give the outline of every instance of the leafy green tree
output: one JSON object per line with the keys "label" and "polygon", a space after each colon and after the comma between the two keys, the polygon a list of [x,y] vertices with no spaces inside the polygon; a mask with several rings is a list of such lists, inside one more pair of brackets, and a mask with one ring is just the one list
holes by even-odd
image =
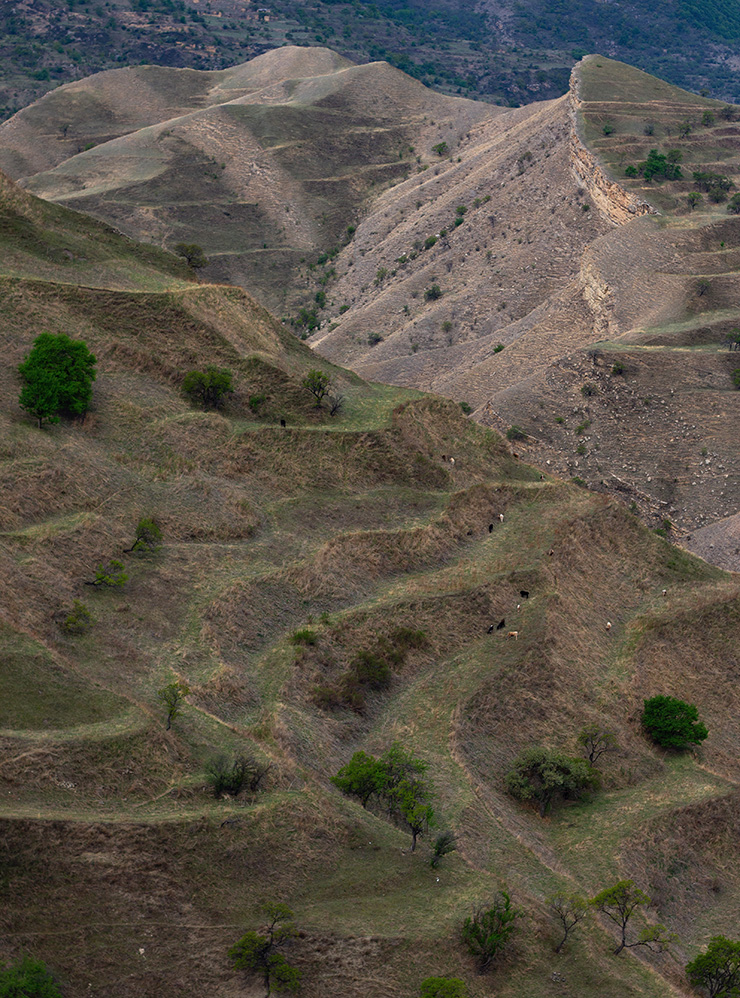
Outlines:
{"label": "leafy green tree", "polygon": [[167,711],[167,721],[166,730],[170,730],[172,725],[172,721],[182,713],[182,704],[184,700],[188,695],[190,691],[188,685],[178,681],[169,684],[158,691],[156,695],[159,701],[163,703]]}
{"label": "leafy green tree", "polygon": [[17,962],[0,970],[0,998],[62,998],[62,994],[51,973],[42,961],[25,955]]}
{"label": "leafy green tree", "polygon": [[142,518],[137,525],[133,547],[126,549],[129,552],[139,552],[143,553],[156,550],[160,546],[162,538],[162,533],[161,529],[153,518]]}
{"label": "leafy green tree", "polygon": [[659,695],[644,701],[644,709],[641,717],[642,725],[653,741],[662,747],[680,750],[686,748],[691,744],[699,744],[708,737],[707,727],[698,720],[698,712],[696,706],[669,696]]}
{"label": "leafy green tree", "polygon": [[266,989],[266,998],[271,994],[273,989],[277,991],[295,991],[299,989],[302,975],[301,971],[292,966],[278,950],[298,935],[293,922],[293,913],[288,906],[278,903],[268,903],[264,907],[268,920],[262,934],[252,931],[248,932],[229,949],[228,954],[235,969],[261,976]]}
{"label": "leafy green tree", "polygon": [[378,764],[376,758],[361,751],[357,751],[352,757],[349,763],[340,769],[336,776],[331,778],[331,782],[346,795],[357,798],[362,804],[363,808],[366,808],[371,798],[378,793]]}
{"label": "leafy green tree", "polygon": [[445,140],[438,143],[432,146],[432,150],[437,153],[437,155],[441,157],[448,153],[448,145]]}
{"label": "leafy green tree", "polygon": [[435,794],[428,782],[423,778],[429,765],[395,742],[378,760],[362,752],[355,753],[349,764],[341,769],[331,782],[347,795],[356,797],[365,807],[374,796],[387,809],[390,816],[396,821],[407,826],[412,836],[412,852],[416,847],[418,836],[436,824],[432,802]]}
{"label": "leafy green tree", "polygon": [[711,939],[705,952],[700,954],[692,961],[687,964],[685,969],[690,985],[705,992],[709,998],[736,998],[740,993],[740,941],[734,941],[722,936],[716,936]]}
{"label": "leafy green tree", "polygon": [[620,939],[614,951],[615,956],[621,953],[623,949],[644,946],[656,952],[666,949],[675,936],[667,931],[664,926],[659,924],[645,928],[634,942],[628,943],[626,939],[627,924],[637,908],[650,905],[651,899],[630,880],[623,880],[605,889],[591,899],[590,904],[616,924],[620,932]]}
{"label": "leafy green tree", "polygon": [[96,376],[95,368],[96,358],[92,355],[84,342],[72,340],[64,334],[41,333],[36,339],[29,354],[18,368],[23,384],[18,404],[38,420],[38,426],[42,427],[43,421],[58,422],[61,413],[81,415],[88,409],[92,396],[92,384]]}
{"label": "leafy green tree", "polygon": [[320,370],[316,369],[311,369],[301,382],[302,386],[316,399],[316,407],[320,409],[323,399],[332,391],[332,386],[330,378],[327,374]]}
{"label": "leafy green tree", "polygon": [[497,895],[490,907],[480,906],[476,907],[471,915],[466,918],[462,930],[462,938],[472,954],[478,958],[480,973],[485,972],[504,947],[514,931],[516,921],[521,913],[512,907],[510,895],[503,889]]}
{"label": "leafy green tree", "polygon": [[692,211],[701,203],[703,199],[701,194],[695,191],[691,191],[687,196],[687,202]]}
{"label": "leafy green tree", "polygon": [[467,992],[464,982],[460,978],[442,977],[430,977],[421,982],[420,998],[466,998]]}
{"label": "leafy green tree", "polygon": [[663,180],[676,180],[681,179],[682,173],[678,163],[682,157],[679,150],[670,150],[666,153],[661,153],[656,149],[650,149],[646,160],[638,164],[638,169],[648,182],[654,179]]}
{"label": "leafy green tree", "polygon": [[588,915],[590,911],[589,901],[580,895],[563,891],[559,891],[546,898],[547,903],[560,923],[564,935],[556,947],[555,952],[559,953],[573,928]]}
{"label": "leafy green tree", "polygon": [[187,243],[181,242],[175,245],[174,250],[177,255],[184,257],[189,266],[194,270],[203,268],[208,265],[208,260],[201,246],[195,243]]}
{"label": "leafy green tree", "polygon": [[616,750],[617,744],[615,733],[594,722],[585,726],[580,732],[577,740],[586,753],[589,762],[593,767],[602,755]]}
{"label": "leafy green tree", "polygon": [[588,790],[598,788],[600,781],[599,773],[584,759],[572,758],[546,748],[534,747],[520,754],[506,777],[507,790],[516,798],[523,801],[534,801],[538,804],[540,817],[544,817],[553,803],[560,799],[578,799]]}
{"label": "leafy green tree", "polygon": [[435,283],[425,290],[424,295],[425,300],[429,301],[438,300],[442,296],[443,292],[438,284]]}
{"label": "leafy green tree", "polygon": [[182,388],[183,393],[193,405],[197,405],[204,409],[212,408],[217,409],[223,406],[228,395],[233,393],[232,378],[231,372],[225,369],[219,369],[214,366],[210,366],[204,371],[193,370],[187,373],[183,379]]}

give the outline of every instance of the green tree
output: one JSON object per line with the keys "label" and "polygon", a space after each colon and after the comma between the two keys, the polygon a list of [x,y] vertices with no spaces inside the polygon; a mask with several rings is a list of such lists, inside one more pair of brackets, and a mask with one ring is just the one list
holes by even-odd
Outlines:
{"label": "green tree", "polygon": [[156,695],[159,701],[163,703],[167,710],[167,721],[166,730],[170,730],[172,725],[172,721],[182,713],[182,704],[184,700],[188,695],[190,691],[188,685],[178,681],[169,684],[158,691]]}
{"label": "green tree", "polygon": [[510,895],[503,889],[497,895],[490,907],[480,906],[476,907],[471,915],[466,918],[462,930],[462,938],[472,954],[477,957],[481,973],[485,972],[504,947],[514,931],[516,921],[521,913],[512,907]]}
{"label": "green tree", "polygon": [[438,300],[442,296],[443,292],[438,284],[435,283],[425,290],[424,295],[425,300],[429,301]]}
{"label": "green tree", "polygon": [[615,734],[598,723],[594,722],[585,726],[578,735],[578,744],[582,746],[589,762],[593,767],[603,754],[616,750],[617,743]]}
{"label": "green tree", "polygon": [[644,701],[644,708],[641,718],[644,729],[655,743],[663,747],[680,750],[686,748],[691,744],[699,744],[708,737],[707,727],[698,720],[698,712],[696,706],[669,696],[659,695]]}
{"label": "green tree", "polygon": [[740,193],[735,193],[729,200],[727,207],[727,212],[734,214],[740,214]]}
{"label": "green tree", "polygon": [[206,764],[206,777],[213,790],[214,796],[218,798],[228,795],[232,797],[238,796],[244,788],[254,794],[259,788],[260,784],[270,768],[269,764],[258,763],[255,759],[247,755],[241,755],[230,759],[224,755],[218,755]]}
{"label": "green tree", "polygon": [[208,265],[208,260],[201,246],[195,243],[187,243],[181,242],[175,245],[174,250],[177,255],[184,257],[189,266],[194,270],[203,268]]}
{"label": "green tree", "polygon": [[302,973],[290,964],[278,950],[298,935],[293,922],[293,912],[286,905],[278,903],[268,903],[264,907],[268,920],[262,934],[252,931],[248,932],[229,949],[228,954],[235,969],[261,976],[266,989],[266,998],[271,994],[273,989],[277,991],[296,991],[300,986]]}
{"label": "green tree", "polygon": [[616,956],[624,949],[642,946],[657,952],[664,950],[675,937],[666,931],[665,927],[659,924],[645,928],[635,941],[630,943],[626,941],[627,924],[637,908],[650,905],[651,899],[630,880],[623,880],[604,890],[591,899],[590,904],[616,924],[620,932],[620,939],[614,951]]}
{"label": "green tree", "polygon": [[518,800],[538,802],[540,816],[544,817],[553,803],[560,799],[578,799],[585,791],[600,786],[600,775],[585,759],[572,758],[546,748],[534,747],[520,754],[506,777],[507,790]]}
{"label": "green tree", "polygon": [[722,936],[716,936],[711,939],[705,952],[700,954],[692,961],[687,964],[685,969],[690,985],[705,992],[709,998],[736,998],[740,993],[740,941],[734,941]]}
{"label": "green tree", "polygon": [[687,202],[692,211],[693,211],[695,207],[699,205],[703,200],[702,196],[699,192],[693,191],[687,195]]}
{"label": "green tree", "polygon": [[219,369],[214,366],[210,366],[204,371],[193,370],[187,373],[183,379],[182,388],[183,393],[191,403],[199,406],[204,409],[213,408],[220,408],[224,405],[227,396],[233,392],[231,372],[225,369]]}
{"label": "green tree", "polygon": [[445,155],[448,151],[448,145],[445,140],[438,143],[432,146],[432,150],[437,153],[437,155],[441,157]]}
{"label": "green tree", "polygon": [[38,426],[42,426],[43,421],[58,422],[60,414],[82,415],[88,408],[92,397],[92,384],[96,376],[95,368],[96,358],[92,355],[84,342],[72,340],[64,334],[41,333],[36,339],[29,354],[18,368],[23,384],[18,404],[38,420]]}
{"label": "green tree", "polygon": [[320,409],[323,399],[332,391],[332,386],[330,378],[327,374],[320,370],[316,369],[311,369],[301,382],[302,386],[316,399],[316,407]]}
{"label": "green tree", "polygon": [[361,751],[357,751],[352,757],[349,763],[338,771],[337,775],[331,778],[331,782],[346,795],[357,798],[362,804],[363,808],[366,808],[371,798],[378,793],[378,764],[376,758]]}
{"label": "green tree", "polygon": [[57,985],[51,973],[42,961],[31,957],[25,956],[15,963],[0,970],[0,998],[62,998],[62,994]]}
{"label": "green tree", "polygon": [[430,864],[434,869],[438,866],[444,856],[450,854],[457,849],[456,839],[454,833],[448,830],[443,832],[437,836],[433,848]]}
{"label": "green tree", "polygon": [[580,895],[563,891],[559,891],[546,898],[547,903],[561,925],[563,935],[554,952],[559,953],[573,928],[589,914],[590,908],[589,901]]}
{"label": "green tree", "polygon": [[464,982],[460,978],[442,977],[430,977],[421,982],[420,998],[466,998],[467,992]]}

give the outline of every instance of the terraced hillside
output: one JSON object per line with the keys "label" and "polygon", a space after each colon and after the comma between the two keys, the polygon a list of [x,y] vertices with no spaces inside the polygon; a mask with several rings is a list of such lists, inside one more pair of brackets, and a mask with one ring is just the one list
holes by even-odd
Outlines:
{"label": "terraced hillside", "polygon": [[[188,283],[167,254],[137,249],[97,223],[35,199],[2,181],[3,343],[0,541],[3,667],[0,676],[0,959],[32,953],[55,970],[65,997],[260,994],[258,982],[233,972],[226,951],[246,930],[259,927],[263,902],[278,899],[293,907],[300,932],[289,958],[304,974],[301,994],[392,997],[418,994],[421,980],[436,973],[463,977],[470,995],[534,996],[550,991],[587,997],[687,995],[682,966],[713,934],[733,934],[740,889],[732,857],[737,848],[738,722],[735,645],[740,598],[735,578],[674,548],[609,499],[540,473],[515,458],[498,435],[465,418],[458,404],[409,390],[372,385],[313,356],[240,289]],[[358,749],[379,754],[395,740],[428,761],[439,825],[458,834],[458,849],[435,870],[429,866],[429,836],[411,853],[408,832],[340,794],[328,780]],[[592,720],[614,729],[620,750],[603,761],[604,787],[593,800],[556,810],[545,820],[505,794],[504,776],[519,749],[539,742],[575,753],[578,730]],[[38,430],[18,407],[15,368],[41,329],[83,337],[99,360],[93,405],[84,419]],[[630,953],[615,959],[608,923],[594,919],[556,956],[557,929],[544,899],[557,888],[592,893],[622,877],[633,877],[654,899],[644,918],[665,923],[681,937],[673,956]],[[458,936],[465,914],[506,885],[522,915],[512,945],[495,970],[481,976]],[[711,736],[695,753],[670,755],[651,747],[639,728],[642,699],[667,692],[696,702]],[[207,765],[218,754],[249,754],[271,766],[259,793],[215,800],[206,781]],[[178,391],[184,370],[207,363],[231,368],[238,392],[225,411],[189,409]],[[346,400],[336,416],[316,408],[300,381],[319,362]],[[388,658],[382,688],[360,682],[349,707],[341,697],[361,653]],[[155,516],[164,532],[159,551],[126,554],[141,516]],[[122,557],[129,578],[121,588],[89,587],[97,564]],[[191,690],[169,731],[157,691],[176,680]],[[63,630],[74,600],[84,601],[93,619],[86,634]]]}
{"label": "terraced hillside", "polygon": [[348,240],[367,201],[379,191],[417,170],[422,158],[435,157],[431,146],[499,113],[496,107],[437,94],[384,63],[356,67],[327,49],[286,46],[229,70],[210,72],[144,67],[109,71],[57,89],[0,126],[0,167],[35,193],[106,220],[128,234],[170,248],[182,241],[202,244],[211,262],[206,277],[244,285],[269,307],[290,315],[304,299],[308,268],[318,254]]}

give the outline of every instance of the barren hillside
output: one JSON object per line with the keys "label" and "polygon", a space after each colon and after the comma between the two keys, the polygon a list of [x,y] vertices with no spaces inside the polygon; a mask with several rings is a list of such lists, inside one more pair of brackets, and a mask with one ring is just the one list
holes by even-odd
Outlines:
{"label": "barren hillside", "polygon": [[213,73],[146,67],[102,73],[54,91],[0,126],[1,166],[33,192],[109,221],[128,234],[170,248],[180,241],[201,243],[211,261],[205,277],[241,284],[282,315],[298,309],[309,263],[322,251],[346,241],[369,198],[419,168],[418,163],[434,155],[430,146],[444,139],[455,145],[461,132],[500,113],[492,106],[439,95],[384,63],[355,67],[326,49],[287,46],[226,71]]}

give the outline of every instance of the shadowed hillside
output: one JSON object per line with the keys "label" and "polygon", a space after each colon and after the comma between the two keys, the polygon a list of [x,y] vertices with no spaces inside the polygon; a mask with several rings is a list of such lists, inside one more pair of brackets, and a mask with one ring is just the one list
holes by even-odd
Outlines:
{"label": "shadowed hillside", "polygon": [[[371,383],[318,359],[239,288],[189,284],[169,255],[136,246],[98,223],[36,199],[3,179],[1,204],[14,226],[0,229],[0,261],[19,260],[3,277],[0,477],[0,590],[3,669],[0,673],[0,958],[32,953],[54,968],[66,998],[259,994],[258,982],[232,970],[226,951],[246,930],[259,927],[263,902],[278,899],[293,907],[300,933],[287,952],[304,976],[301,994],[406,998],[430,975],[462,976],[472,997],[528,998],[563,980],[565,994],[610,998],[627,993],[658,998],[686,994],[683,964],[716,932],[732,934],[740,887],[726,860],[733,850],[738,774],[734,642],[740,598],[736,580],[650,533],[620,505],[522,464],[497,434],[467,419],[456,402]],[[378,755],[396,740],[428,762],[440,828],[455,831],[459,846],[436,870],[429,866],[430,835],[411,853],[409,835],[379,807],[364,809],[328,782],[359,748]],[[555,810],[544,820],[505,793],[504,775],[519,749],[539,742],[576,754],[578,730],[591,721],[614,730],[619,748],[602,763],[604,786],[594,799]],[[85,417],[38,430],[19,407],[16,367],[41,329],[82,337],[98,358],[93,404]],[[673,955],[627,954],[615,959],[609,925],[595,918],[556,956],[557,929],[544,899],[557,888],[591,894],[623,877],[634,877],[654,898],[639,927],[661,920],[681,934]],[[647,742],[638,722],[643,698],[663,691],[695,701],[711,735],[695,753],[668,755]],[[522,915],[512,945],[494,970],[482,976],[458,937],[464,916],[506,886]],[[205,774],[219,754],[249,754],[270,767],[259,792],[215,799]],[[179,392],[185,370],[210,364],[231,369],[237,392],[219,412],[192,409]],[[345,400],[336,416],[316,405],[300,382],[318,362]],[[157,550],[131,552],[134,530],[143,516],[156,517],[164,536]],[[89,586],[97,565],[122,558],[128,578],[122,587]],[[190,689],[170,729],[158,691],[177,680]],[[384,682],[347,685],[360,662],[385,661]],[[77,634],[67,624],[76,599],[85,603],[92,623]],[[69,273],[95,266],[95,284],[75,285]],[[681,865],[666,865],[664,842],[677,840]],[[73,260],[53,257],[56,246],[72,247]]]}

